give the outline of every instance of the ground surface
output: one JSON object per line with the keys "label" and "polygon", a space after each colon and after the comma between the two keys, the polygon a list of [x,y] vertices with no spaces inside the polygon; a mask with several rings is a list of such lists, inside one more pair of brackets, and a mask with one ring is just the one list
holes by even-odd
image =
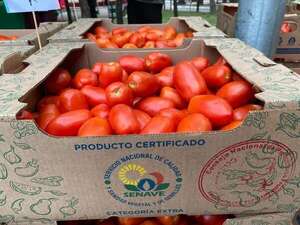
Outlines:
{"label": "ground surface", "polygon": [[[179,12],[179,16],[200,16],[207,20],[207,21],[213,25],[216,25],[216,15],[214,14],[208,13],[204,13],[198,12],[200,13],[194,12]],[[163,10],[163,22],[167,22],[169,19],[169,18],[173,16],[173,12],[169,10],[165,10],[164,12]]]}

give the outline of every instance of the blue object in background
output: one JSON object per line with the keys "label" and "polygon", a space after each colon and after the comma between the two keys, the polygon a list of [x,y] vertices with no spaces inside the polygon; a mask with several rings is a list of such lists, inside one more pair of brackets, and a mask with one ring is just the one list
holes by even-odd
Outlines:
{"label": "blue object in background", "polygon": [[278,45],[280,28],[282,23],[285,11],[286,0],[240,0],[238,12],[237,16],[236,27],[235,33],[236,37],[242,40],[251,46],[259,50],[264,53],[267,57],[271,58],[273,55]]}
{"label": "blue object in background", "polygon": [[43,11],[56,10],[60,8],[60,5],[58,0],[4,0],[4,2],[6,9],[8,13],[17,13],[26,12],[39,11]]}

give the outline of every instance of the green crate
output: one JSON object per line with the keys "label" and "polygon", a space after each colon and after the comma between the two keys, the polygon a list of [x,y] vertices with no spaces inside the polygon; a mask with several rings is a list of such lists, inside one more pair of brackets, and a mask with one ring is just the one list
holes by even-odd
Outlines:
{"label": "green crate", "polygon": [[17,13],[13,13],[9,14],[7,13],[3,2],[0,0],[0,29],[24,29],[25,27],[24,18],[23,14]]}

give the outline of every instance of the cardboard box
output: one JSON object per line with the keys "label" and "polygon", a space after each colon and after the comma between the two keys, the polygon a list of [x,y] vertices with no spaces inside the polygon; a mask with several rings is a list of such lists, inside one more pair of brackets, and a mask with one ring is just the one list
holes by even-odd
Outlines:
{"label": "cardboard box", "polygon": [[[76,42],[81,41],[89,42],[89,40],[84,37],[86,33],[93,31],[96,26],[103,26],[109,30],[119,27],[124,27],[130,30],[135,30],[144,25],[142,24],[133,24],[127,25],[113,24],[110,19],[79,19],[78,21],[74,22],[48,39],[51,43],[64,42]],[[215,27],[209,24],[207,21],[200,17],[178,17],[176,18],[171,18],[169,22],[164,24],[146,24],[160,29],[161,29],[168,25],[174,26],[178,32],[186,32],[191,30],[195,31],[194,36],[205,38],[210,38],[225,37],[226,35],[221,31]]]}
{"label": "cardboard box", "polygon": [[1,216],[10,215],[17,221],[26,219],[75,220],[82,218],[94,219],[105,218],[112,216],[151,216],[185,214],[191,215],[208,214],[242,214],[272,212],[289,212],[298,208],[300,204],[300,177],[299,140],[300,136],[299,127],[300,113],[299,109],[300,91],[300,77],[287,68],[268,59],[259,52],[236,39],[193,40],[186,49],[161,50],[173,57],[174,63],[201,55],[208,57],[214,62],[221,54],[234,69],[260,90],[255,96],[264,103],[265,110],[251,113],[240,128],[227,132],[151,135],[134,135],[82,138],[76,137],[60,138],[50,136],[39,130],[32,121],[15,121],[15,114],[24,107],[33,110],[39,96],[39,86],[58,65],[70,69],[71,74],[83,67],[89,67],[98,61],[110,61],[130,53],[141,57],[156,50],[129,52],[105,51],[95,47],[95,44],[74,43],[68,44],[48,44],[41,53],[33,55],[24,61],[30,65],[18,74],[5,74],[0,77],[0,82],[6,89],[0,89],[0,149],[1,153],[0,162],[1,196],[0,194]]}
{"label": "cardboard box", "polygon": [[[18,36],[17,40],[11,41],[0,41],[0,46],[13,45],[34,45],[38,48],[38,42],[35,30],[33,29],[0,29],[0,35],[9,35]],[[47,39],[54,34],[68,25],[67,24],[66,22],[45,22],[40,24],[39,28],[39,32],[41,39],[42,46],[44,46],[48,43]]]}
{"label": "cardboard box", "polygon": [[285,63],[283,62],[281,63],[295,72],[300,75],[300,63]]}
{"label": "cardboard box", "polygon": [[36,51],[36,50],[35,46],[25,45],[18,46],[12,45],[8,46],[0,46],[0,75],[4,73],[16,73],[23,69],[26,65],[23,62],[24,59],[28,57]]}

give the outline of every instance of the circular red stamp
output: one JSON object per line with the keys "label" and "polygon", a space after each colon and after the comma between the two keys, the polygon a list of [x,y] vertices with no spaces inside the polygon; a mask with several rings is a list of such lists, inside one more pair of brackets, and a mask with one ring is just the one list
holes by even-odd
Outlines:
{"label": "circular red stamp", "polygon": [[251,207],[271,197],[280,191],[286,185],[288,180],[290,179],[294,172],[297,155],[285,145],[276,141],[268,140],[253,140],[239,143],[226,148],[215,155],[208,161],[201,171],[198,183],[199,189],[204,198],[217,205],[227,207]]}

